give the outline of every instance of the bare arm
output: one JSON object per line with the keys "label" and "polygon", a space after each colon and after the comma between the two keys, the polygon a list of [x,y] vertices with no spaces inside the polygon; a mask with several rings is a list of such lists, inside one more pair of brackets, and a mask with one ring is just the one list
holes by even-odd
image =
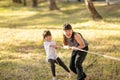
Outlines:
{"label": "bare arm", "polygon": [[50,47],[57,48],[55,49],[60,48],[61,48],[61,46],[55,45],[50,45]]}
{"label": "bare arm", "polygon": [[77,33],[74,35],[75,40],[77,41],[80,46],[76,47],[72,46],[74,47],[70,47],[69,45],[64,45],[64,48],[67,49],[73,49],[80,48],[84,48],[85,46],[84,42],[81,36]]}
{"label": "bare arm", "polygon": [[79,48],[84,48],[85,46],[84,42],[81,36],[77,33],[75,35],[75,39],[78,43],[80,46],[77,47]]}
{"label": "bare arm", "polygon": [[69,49],[72,48],[68,45],[63,45],[63,48],[65,49]]}

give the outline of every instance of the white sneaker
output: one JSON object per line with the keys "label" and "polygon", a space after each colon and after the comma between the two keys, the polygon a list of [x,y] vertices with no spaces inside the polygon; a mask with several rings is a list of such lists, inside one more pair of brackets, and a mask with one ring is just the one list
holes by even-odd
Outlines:
{"label": "white sneaker", "polygon": [[53,77],[53,80],[59,80],[55,77]]}
{"label": "white sneaker", "polygon": [[69,72],[68,74],[68,78],[71,78],[71,74]]}

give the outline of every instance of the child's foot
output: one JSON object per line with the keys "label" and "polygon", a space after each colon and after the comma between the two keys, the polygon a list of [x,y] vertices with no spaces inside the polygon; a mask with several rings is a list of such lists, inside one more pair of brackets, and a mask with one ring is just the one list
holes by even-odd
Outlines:
{"label": "child's foot", "polygon": [[71,75],[69,71],[68,76],[68,78],[71,78]]}
{"label": "child's foot", "polygon": [[53,77],[53,80],[59,80],[55,77]]}

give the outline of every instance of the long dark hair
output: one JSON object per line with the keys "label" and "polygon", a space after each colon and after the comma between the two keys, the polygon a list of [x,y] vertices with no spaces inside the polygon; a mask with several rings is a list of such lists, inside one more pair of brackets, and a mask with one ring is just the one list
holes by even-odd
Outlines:
{"label": "long dark hair", "polygon": [[[62,27],[63,27],[63,30],[72,30],[72,27],[69,23],[65,23]],[[68,45],[66,39],[67,39],[65,35],[63,33],[63,41],[64,45]],[[74,36],[75,32],[73,32],[71,38],[72,43],[74,40]]]}
{"label": "long dark hair", "polygon": [[63,30],[72,30],[72,26],[68,23],[66,23],[62,26],[63,28]]}
{"label": "long dark hair", "polygon": [[49,30],[45,30],[43,33],[43,38],[44,40],[46,36],[51,36],[51,32]]}

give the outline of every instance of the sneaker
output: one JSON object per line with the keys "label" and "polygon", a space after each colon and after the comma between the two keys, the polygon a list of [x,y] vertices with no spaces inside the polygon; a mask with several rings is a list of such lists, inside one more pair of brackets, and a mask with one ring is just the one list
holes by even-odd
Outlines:
{"label": "sneaker", "polygon": [[55,77],[53,77],[53,80],[59,80]]}
{"label": "sneaker", "polygon": [[87,75],[84,80],[89,80],[89,77]]}
{"label": "sneaker", "polygon": [[69,71],[68,76],[68,78],[71,78],[71,75]]}

